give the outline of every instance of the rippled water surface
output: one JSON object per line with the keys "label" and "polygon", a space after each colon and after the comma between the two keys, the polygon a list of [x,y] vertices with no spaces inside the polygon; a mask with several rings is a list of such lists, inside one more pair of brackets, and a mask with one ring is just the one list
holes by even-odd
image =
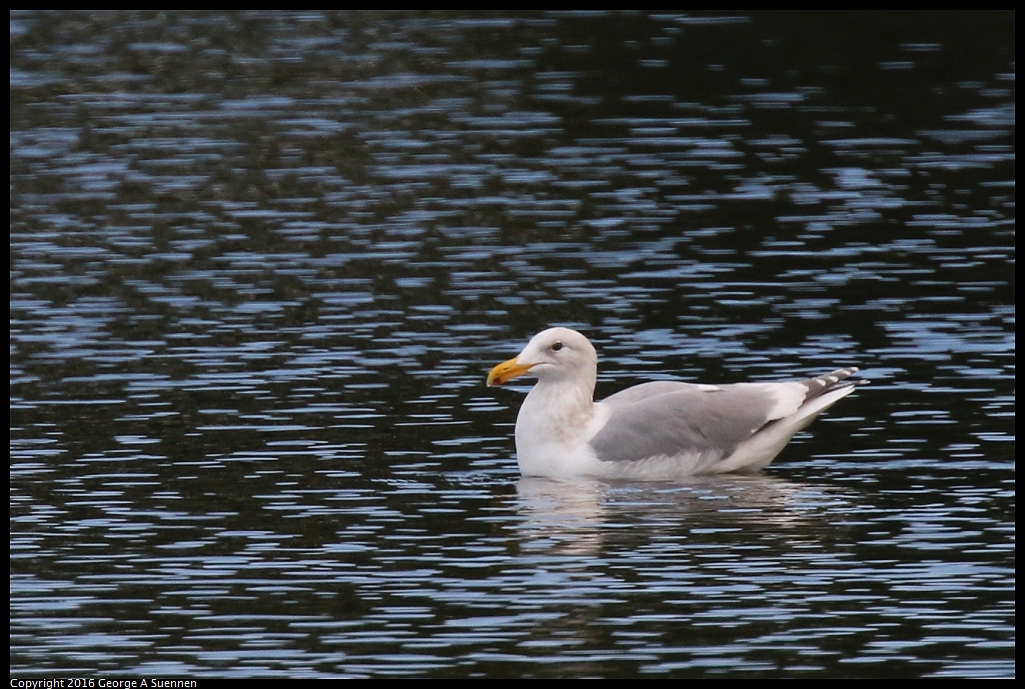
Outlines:
{"label": "rippled water surface", "polygon": [[[1015,673],[1014,13],[809,14],[310,12],[15,12],[10,13],[11,677],[914,677],[1012,677]],[[787,379],[856,363],[871,382],[799,436],[767,471],[755,476],[644,483],[519,479],[511,432],[524,386],[488,391],[482,377],[541,328],[559,323],[585,331],[600,350],[599,395],[655,376],[714,382]]]}

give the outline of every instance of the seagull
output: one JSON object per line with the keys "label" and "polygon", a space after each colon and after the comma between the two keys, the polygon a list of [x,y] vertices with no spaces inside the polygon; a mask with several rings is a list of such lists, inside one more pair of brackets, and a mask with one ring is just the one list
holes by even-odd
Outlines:
{"label": "seagull", "polygon": [[694,475],[736,472],[755,472],[769,465],[796,433],[863,382],[846,380],[860,369],[852,366],[800,381],[743,383],[716,385],[657,380],[628,388],[596,403],[593,399],[597,376],[597,352],[588,339],[578,331],[556,326],[536,334],[518,356],[494,367],[487,377],[487,386],[497,386],[526,374],[538,379],[520,408],[515,427],[516,458],[522,475],[558,478],[585,476],[609,478],[670,479]]}

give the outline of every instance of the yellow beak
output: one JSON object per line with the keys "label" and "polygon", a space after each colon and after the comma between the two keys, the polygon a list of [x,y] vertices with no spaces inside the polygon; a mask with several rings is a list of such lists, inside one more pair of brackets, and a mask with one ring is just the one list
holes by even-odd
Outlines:
{"label": "yellow beak", "polygon": [[487,386],[489,387],[503,384],[514,378],[524,375],[532,368],[533,364],[520,364],[517,358],[513,358],[494,367],[487,376]]}

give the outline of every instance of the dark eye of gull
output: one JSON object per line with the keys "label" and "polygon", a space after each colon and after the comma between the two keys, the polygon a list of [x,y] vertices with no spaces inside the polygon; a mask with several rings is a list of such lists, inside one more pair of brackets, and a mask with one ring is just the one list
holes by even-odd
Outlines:
{"label": "dark eye of gull", "polygon": [[555,341],[551,346],[552,351],[559,351],[563,348],[564,344],[560,341]]}

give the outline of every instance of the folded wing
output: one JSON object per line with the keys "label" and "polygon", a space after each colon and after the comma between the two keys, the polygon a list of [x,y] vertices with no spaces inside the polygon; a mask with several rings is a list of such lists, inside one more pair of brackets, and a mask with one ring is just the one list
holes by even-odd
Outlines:
{"label": "folded wing", "polygon": [[[807,425],[820,413],[853,390],[853,383],[843,381],[858,370],[850,368],[802,381],[779,383],[747,383],[719,386],[701,385],[664,381],[639,385],[612,396],[603,402],[609,413],[607,423],[590,439],[590,446],[600,461],[629,462],[654,458],[688,457],[698,471],[711,470],[720,461],[749,462],[746,455],[752,455],[750,463],[767,464],[796,432]],[[737,461],[728,461],[736,454]]]}

